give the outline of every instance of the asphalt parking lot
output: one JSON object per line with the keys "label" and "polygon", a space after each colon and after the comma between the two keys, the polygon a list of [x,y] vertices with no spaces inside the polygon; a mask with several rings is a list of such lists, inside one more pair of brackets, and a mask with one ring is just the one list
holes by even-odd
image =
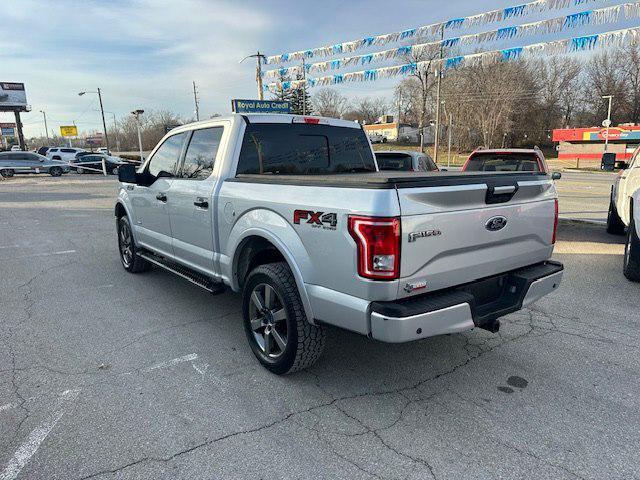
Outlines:
{"label": "asphalt parking lot", "polygon": [[260,366],[250,352],[241,325],[239,296],[229,293],[214,297],[181,279],[157,269],[142,275],[127,275],[119,263],[112,210],[116,181],[95,176],[70,175],[59,178],[27,176],[0,184],[0,479],[147,479],[278,478],[477,479],[492,478],[617,479],[637,478],[640,470],[640,422],[639,285],[628,282],[622,275],[623,238],[608,236],[600,225],[561,223],[555,257],[567,267],[562,287],[531,308],[504,318],[499,335],[480,330],[400,345],[381,344],[341,330],[331,330],[323,357],[313,369],[286,377],[273,376]]}

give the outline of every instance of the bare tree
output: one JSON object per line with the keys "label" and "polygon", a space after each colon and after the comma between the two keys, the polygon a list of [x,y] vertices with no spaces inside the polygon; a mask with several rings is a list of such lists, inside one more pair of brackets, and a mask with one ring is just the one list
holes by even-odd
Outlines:
{"label": "bare tree", "polygon": [[342,118],[347,108],[347,98],[339,93],[337,90],[329,88],[324,88],[317,91],[312,97],[313,111],[317,114],[321,116],[337,118]]}
{"label": "bare tree", "polygon": [[[430,112],[429,105],[429,100],[432,96],[434,88],[437,82],[437,76],[434,70],[434,63],[442,54],[439,48],[424,48],[420,49],[412,49],[410,53],[404,57],[407,64],[416,66],[411,71],[410,78],[413,82],[406,82],[407,92],[414,97],[413,103],[417,113],[418,127],[421,134],[421,150],[424,150],[424,129],[428,123],[427,117]],[[416,90],[418,94],[416,99]]]}
{"label": "bare tree", "polygon": [[364,98],[356,99],[349,110],[343,115],[345,119],[358,121],[362,123],[373,124],[383,115],[388,111],[388,105],[386,99],[379,97],[374,98]]}

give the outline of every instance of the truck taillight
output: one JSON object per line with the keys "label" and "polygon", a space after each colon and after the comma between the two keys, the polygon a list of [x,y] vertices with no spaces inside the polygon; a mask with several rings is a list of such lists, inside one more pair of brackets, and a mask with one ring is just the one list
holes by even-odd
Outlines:
{"label": "truck taillight", "polygon": [[559,212],[558,200],[556,197],[554,207],[555,210],[554,215],[554,223],[552,240],[552,244],[555,244],[556,242],[557,229]]}
{"label": "truck taillight", "polygon": [[357,255],[358,273],[361,277],[377,280],[393,280],[399,278],[400,250],[400,219],[393,217],[379,217],[349,216],[348,225],[349,232],[355,241],[358,249]]}

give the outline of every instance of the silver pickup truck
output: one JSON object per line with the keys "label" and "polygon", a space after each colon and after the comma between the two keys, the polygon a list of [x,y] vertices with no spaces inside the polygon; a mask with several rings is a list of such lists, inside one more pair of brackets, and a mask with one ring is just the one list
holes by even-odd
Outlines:
{"label": "silver pickup truck", "polygon": [[326,323],[386,342],[405,342],[479,327],[497,332],[500,317],[528,305],[559,287],[564,267],[551,259],[557,228],[557,195],[550,175],[538,172],[500,173],[429,172],[425,173],[379,171],[367,135],[357,123],[340,120],[289,115],[237,115],[177,127],[164,137],[137,172],[130,164],[119,169],[120,188],[115,209],[121,260],[125,270],[137,274],[155,265],[173,272],[216,294],[226,287],[242,294],[244,326],[250,347],[260,362],[273,373],[282,374],[306,368],[317,360],[324,345]]}

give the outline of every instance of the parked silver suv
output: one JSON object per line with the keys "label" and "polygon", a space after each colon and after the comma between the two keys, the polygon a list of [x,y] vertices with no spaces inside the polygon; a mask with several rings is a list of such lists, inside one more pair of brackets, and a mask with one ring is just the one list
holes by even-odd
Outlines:
{"label": "parked silver suv", "polygon": [[53,176],[59,176],[70,171],[70,167],[64,163],[59,161],[55,161],[36,153],[19,151],[11,151],[9,152],[0,152],[0,174],[4,177],[12,177],[16,174],[33,173],[47,173]]}

